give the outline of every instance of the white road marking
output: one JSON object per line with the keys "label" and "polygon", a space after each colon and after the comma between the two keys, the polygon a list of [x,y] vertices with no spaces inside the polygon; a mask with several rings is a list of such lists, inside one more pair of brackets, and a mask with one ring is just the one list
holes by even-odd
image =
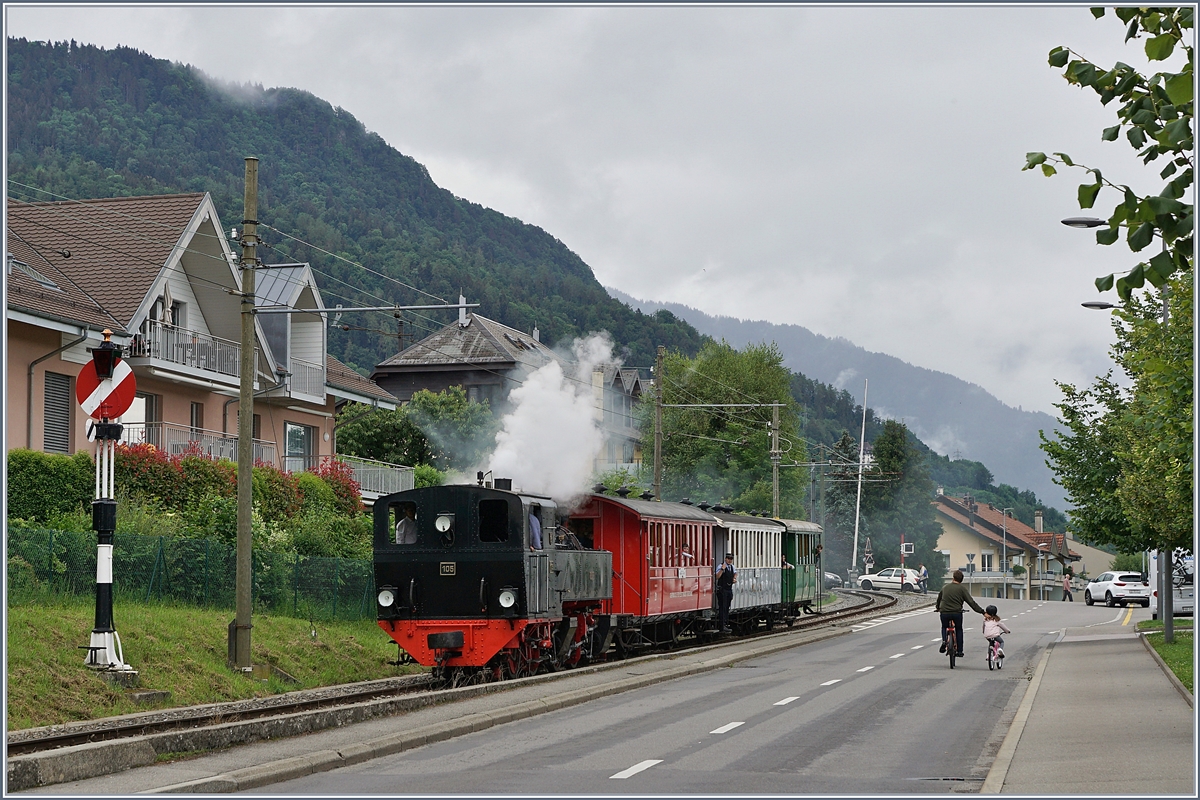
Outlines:
{"label": "white road marking", "polygon": [[793,697],[788,697],[780,701],[772,704],[776,706],[781,706],[786,705],[800,698],[796,696],[791,696]]}
{"label": "white road marking", "polygon": [[939,643],[943,640],[940,638],[935,638],[930,641]]}
{"label": "white road marking", "polygon": [[627,769],[610,776],[610,779],[626,779],[655,765],[662,762],[662,760],[645,760]]}
{"label": "white road marking", "polygon": [[894,659],[898,658],[903,657],[904,653],[898,653],[900,654],[895,654],[889,657],[890,659]]}
{"label": "white road marking", "polygon": [[710,734],[722,734],[734,729],[744,724],[742,721],[729,723],[710,732]]}
{"label": "white road marking", "polygon": [[852,632],[858,632],[884,624],[895,621],[909,618],[915,616],[930,613],[935,609],[928,608],[926,609],[920,609],[893,616],[884,617],[861,623],[856,624],[851,626]]}
{"label": "white road marking", "polygon": [[861,673],[866,672],[874,668],[873,664],[872,666],[868,666],[855,671]]}
{"label": "white road marking", "polygon": [[910,648],[910,649],[914,650],[921,649],[925,646],[923,645],[917,645]]}
{"label": "white road marking", "polygon": [[841,679],[834,679],[820,684],[820,686],[829,686],[841,682]]}

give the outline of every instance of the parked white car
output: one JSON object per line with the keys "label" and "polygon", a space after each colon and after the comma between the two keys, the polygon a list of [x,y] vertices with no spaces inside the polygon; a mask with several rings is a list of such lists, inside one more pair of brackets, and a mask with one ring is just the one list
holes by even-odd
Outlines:
{"label": "parked white car", "polygon": [[868,590],[875,589],[891,589],[906,592],[919,591],[919,575],[915,570],[903,568],[888,568],[876,573],[872,573],[860,576],[858,582],[860,588]]}
{"label": "parked white car", "polygon": [[1125,606],[1134,602],[1148,608],[1150,604],[1151,588],[1149,583],[1142,574],[1124,571],[1108,571],[1089,581],[1084,593],[1084,602],[1089,606],[1102,601],[1108,608],[1117,605]]}

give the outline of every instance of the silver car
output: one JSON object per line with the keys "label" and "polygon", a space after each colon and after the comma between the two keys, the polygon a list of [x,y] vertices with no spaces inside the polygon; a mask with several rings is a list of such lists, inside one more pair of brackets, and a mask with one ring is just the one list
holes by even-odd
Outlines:
{"label": "silver car", "polygon": [[915,570],[903,568],[888,568],[876,573],[870,573],[859,577],[859,587],[866,590],[877,589],[890,589],[905,592],[919,591],[919,575]]}

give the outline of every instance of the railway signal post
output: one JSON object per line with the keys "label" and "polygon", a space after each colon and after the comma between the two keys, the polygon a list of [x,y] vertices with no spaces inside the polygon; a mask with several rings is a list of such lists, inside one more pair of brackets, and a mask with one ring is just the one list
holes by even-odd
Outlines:
{"label": "railway signal post", "polygon": [[136,683],[138,672],[124,661],[120,639],[113,623],[112,583],[113,579],[113,539],[116,526],[116,510],[114,470],[116,444],[122,436],[122,424],[110,421],[126,412],[135,397],[136,381],[130,367],[120,358],[120,348],[111,341],[112,331],[104,330],[105,341],[93,350],[93,360],[82,367],[76,382],[76,395],[82,409],[98,422],[89,423],[88,438],[96,442],[96,498],[93,503],[93,527],[97,535],[96,599],[94,627],[91,634],[84,665],[104,671],[128,686]]}

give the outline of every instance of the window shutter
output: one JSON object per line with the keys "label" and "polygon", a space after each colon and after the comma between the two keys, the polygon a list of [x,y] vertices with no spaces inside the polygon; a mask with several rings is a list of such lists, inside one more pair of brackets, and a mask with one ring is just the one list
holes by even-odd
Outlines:
{"label": "window shutter", "polygon": [[69,454],[70,450],[71,406],[71,376],[50,372],[45,372],[44,414],[44,429],[43,448],[45,452]]}

